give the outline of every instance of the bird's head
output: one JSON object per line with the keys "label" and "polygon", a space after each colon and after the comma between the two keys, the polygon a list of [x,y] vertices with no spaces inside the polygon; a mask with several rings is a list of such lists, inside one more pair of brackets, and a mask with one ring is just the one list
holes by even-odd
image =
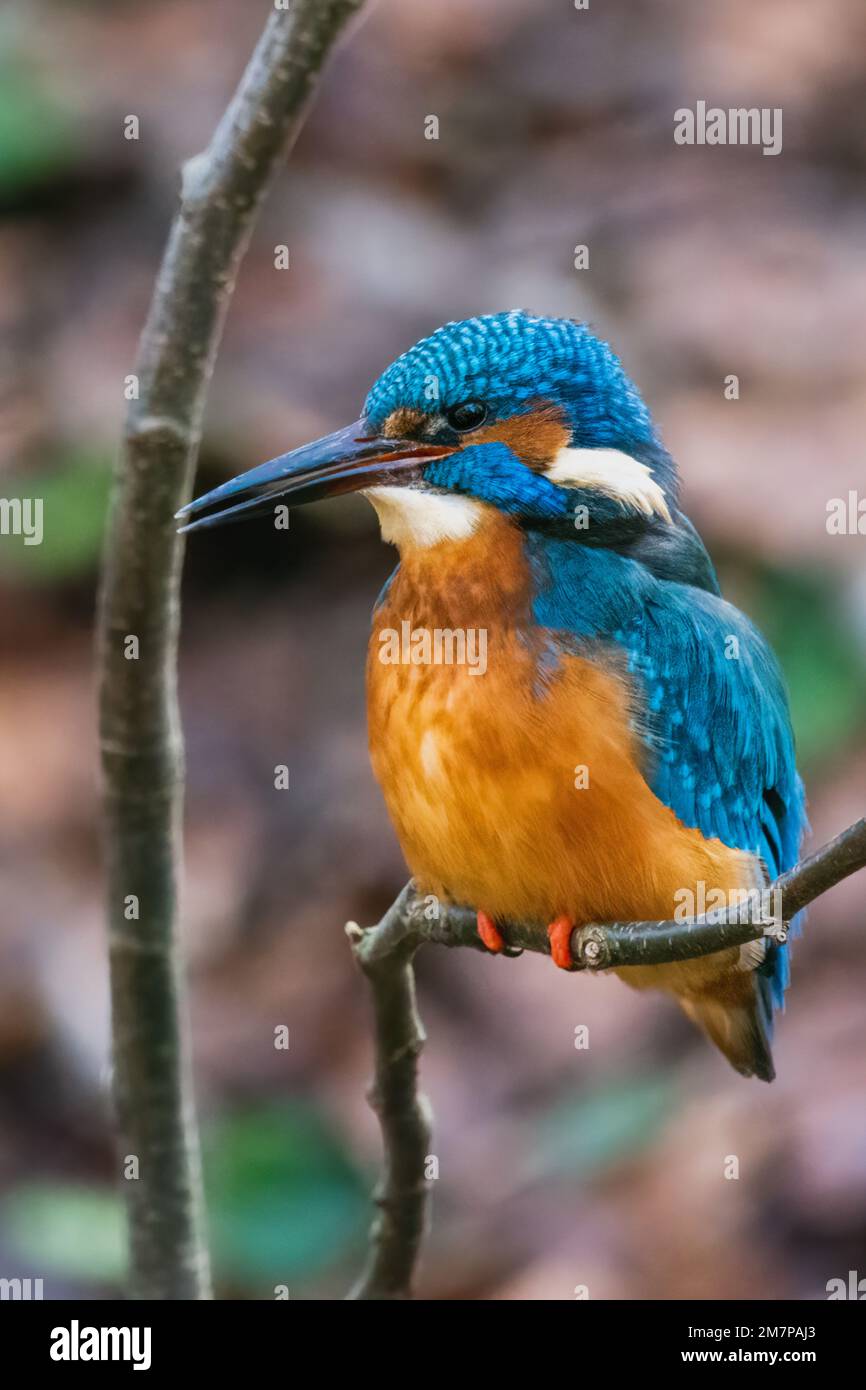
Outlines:
{"label": "bird's head", "polygon": [[450,323],[416,344],[389,366],[370,390],[361,419],[349,427],[250,470],[193,502],[180,513],[190,531],[270,509],[278,498],[292,506],[351,491],[362,491],[376,506],[386,539],[426,544],[470,534],[490,506],[529,526],[571,525],[579,505],[605,519],[644,524],[659,516],[668,521],[677,496],[674,465],[656,438],[649,412],[610,348],[581,324],[514,311]]}

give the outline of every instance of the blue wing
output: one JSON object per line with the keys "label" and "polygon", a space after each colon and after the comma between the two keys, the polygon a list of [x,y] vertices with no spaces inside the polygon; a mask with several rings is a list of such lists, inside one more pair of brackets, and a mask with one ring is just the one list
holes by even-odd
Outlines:
{"label": "blue wing", "polygon": [[[617,553],[536,535],[528,540],[535,581],[534,620],[573,649],[600,641],[614,642],[624,652],[628,668],[644,696],[644,708],[636,724],[648,752],[646,778],[656,795],[686,824],[733,847],[759,854],[773,879],[796,862],[805,823],[803,788],[797,773],[786,691],[777,663],[764,638],[741,612],[711,591],[656,577],[641,563]],[[759,994],[768,1030],[773,1006],[781,1007],[789,971],[787,946],[771,942],[760,971]]]}

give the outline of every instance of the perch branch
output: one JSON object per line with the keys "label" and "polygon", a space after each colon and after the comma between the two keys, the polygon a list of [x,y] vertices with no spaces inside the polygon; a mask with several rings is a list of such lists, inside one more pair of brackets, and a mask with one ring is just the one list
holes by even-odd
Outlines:
{"label": "perch branch", "polygon": [[207,150],[184,166],[180,206],[169,236],[137,356],[138,398],[129,405],[108,523],[98,622],[101,752],[108,889],[108,914],[115,1096],[123,1155],[136,1155],[139,1179],[126,1182],[132,1293],[141,1298],[191,1299],[209,1296],[209,1276],[202,1227],[198,1140],[189,1074],[185,991],[179,957],[178,900],[183,754],[176,695],[176,661],[183,540],[176,535],[175,512],[190,499],[207,389],[234,280],[260,204],[305,118],[321,68],[338,34],[362,0],[294,0],[289,11],[272,9],[262,36]]}
{"label": "perch branch", "polygon": [[[376,1197],[381,1212],[372,1225],[367,1269],[350,1298],[408,1298],[424,1227],[427,1196],[425,1161],[429,1149],[430,1133],[426,1101],[417,1094],[417,1058],[424,1036],[415,1003],[412,961],[417,948],[426,943],[486,949],[478,936],[474,911],[420,896],[410,881],[376,926],[363,930],[352,922],[346,928],[356,959],[370,981],[375,1019],[375,1080],[370,1099],[379,1116],[384,1148],[384,1178]],[[861,819],[770,885],[766,891],[695,919],[586,925],[575,929],[571,939],[572,959],[577,970],[666,963],[688,959],[737,946],[766,935],[783,941],[789,921],[823,893],[866,865],[866,819]],[[551,953],[544,925],[497,923],[512,956],[526,950]]]}

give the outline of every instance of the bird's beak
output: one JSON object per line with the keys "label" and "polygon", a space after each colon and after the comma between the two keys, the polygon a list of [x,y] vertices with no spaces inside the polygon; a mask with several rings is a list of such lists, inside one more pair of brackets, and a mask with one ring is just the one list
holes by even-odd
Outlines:
{"label": "bird's beak", "polygon": [[183,526],[181,530],[186,532],[217,525],[269,510],[274,500],[283,497],[294,506],[375,486],[407,483],[419,477],[426,461],[455,452],[453,446],[429,445],[406,439],[394,439],[370,433],[368,422],[360,420],[349,426],[262,464],[230,480],[190,503],[176,514],[180,520],[210,508],[219,508]]}

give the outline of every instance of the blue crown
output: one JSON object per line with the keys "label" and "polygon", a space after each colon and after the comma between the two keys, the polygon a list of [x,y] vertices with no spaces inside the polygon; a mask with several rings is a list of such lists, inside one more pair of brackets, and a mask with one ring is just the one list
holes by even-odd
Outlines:
{"label": "blue crown", "polygon": [[622,449],[657,445],[651,415],[612,349],[584,325],[568,319],[536,317],[522,311],[509,311],[446,324],[401,355],[381,376],[368,395],[364,410],[373,427],[378,428],[393,410],[403,406],[433,412],[446,410],[468,399],[482,399],[500,418],[525,411],[533,400],[553,400],[562,407],[573,430],[573,444],[585,447],[614,447]]}

